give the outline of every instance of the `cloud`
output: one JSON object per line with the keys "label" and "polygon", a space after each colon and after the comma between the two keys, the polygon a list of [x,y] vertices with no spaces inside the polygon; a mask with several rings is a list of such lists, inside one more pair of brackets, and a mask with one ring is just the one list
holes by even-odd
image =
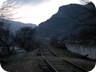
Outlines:
{"label": "cloud", "polygon": [[51,1],[49,0],[17,0],[15,1],[21,4],[37,4],[47,1]]}

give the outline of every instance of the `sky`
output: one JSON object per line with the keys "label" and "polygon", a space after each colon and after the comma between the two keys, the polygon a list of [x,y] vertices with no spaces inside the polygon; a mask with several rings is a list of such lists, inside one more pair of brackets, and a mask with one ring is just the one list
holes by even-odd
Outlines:
{"label": "sky", "polygon": [[[14,13],[14,18],[18,18],[14,21],[20,21],[26,23],[27,23],[38,24],[36,25],[40,24],[40,23],[45,21],[50,18],[53,14],[57,13],[59,7],[63,5],[66,5],[72,3],[76,3],[80,4],[80,0],[14,0],[16,1],[18,6],[21,6],[19,8],[15,9],[16,13],[15,15]],[[0,4],[1,3],[6,0],[0,0]],[[91,0],[92,2],[96,3],[95,0]],[[88,1],[89,1],[89,0],[85,0]]]}

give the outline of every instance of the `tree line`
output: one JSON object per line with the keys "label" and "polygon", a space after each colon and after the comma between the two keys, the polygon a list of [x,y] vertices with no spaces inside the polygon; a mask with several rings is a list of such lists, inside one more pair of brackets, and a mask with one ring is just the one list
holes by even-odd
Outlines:
{"label": "tree line", "polygon": [[14,11],[14,8],[18,8],[16,6],[15,0],[8,0],[6,1],[1,5],[0,10],[0,58],[5,56],[6,57],[10,56],[11,55],[15,54],[15,49],[16,47],[22,49],[27,50],[25,51],[30,51],[38,47],[39,47],[39,43],[35,38],[35,34],[34,36],[35,32],[35,28],[29,27],[23,27],[16,31],[17,32],[12,32],[12,29],[9,27],[11,27],[9,23],[8,24],[8,20],[12,20],[13,19],[12,15],[13,17],[12,12],[13,9]]}

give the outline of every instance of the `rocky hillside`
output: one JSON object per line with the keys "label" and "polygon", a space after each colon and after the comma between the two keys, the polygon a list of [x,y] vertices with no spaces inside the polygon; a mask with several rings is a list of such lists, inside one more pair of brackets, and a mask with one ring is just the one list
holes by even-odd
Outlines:
{"label": "rocky hillside", "polygon": [[55,14],[49,19],[47,21],[43,22],[38,26],[37,30],[37,34],[39,37],[43,37],[44,39],[44,37],[57,36],[65,37],[71,35],[69,34],[74,35],[81,33],[85,31],[86,33],[86,31],[88,32],[92,30],[92,29],[96,29],[95,26],[96,28],[96,22],[95,18],[96,20],[96,16],[95,5],[91,2],[85,5],[73,4],[72,4],[61,6],[56,14]]}

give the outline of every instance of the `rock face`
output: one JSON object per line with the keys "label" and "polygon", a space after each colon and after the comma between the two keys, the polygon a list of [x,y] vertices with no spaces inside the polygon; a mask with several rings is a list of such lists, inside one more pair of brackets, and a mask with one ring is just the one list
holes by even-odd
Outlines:
{"label": "rock face", "polygon": [[[96,39],[96,12],[95,5],[91,2],[85,5],[73,4],[72,4],[64,6],[61,6],[56,14],[54,14],[51,18],[46,21],[41,23],[37,28],[37,33],[38,37],[42,38],[46,38],[46,39],[51,37],[51,36],[55,37],[54,36],[60,37],[58,38],[62,39],[62,37],[69,40],[73,41],[77,41],[76,40],[80,43],[81,40],[81,43],[88,45],[88,42],[92,43],[93,45],[96,45],[96,43],[94,44],[91,41],[92,40]],[[88,57],[92,59],[96,59],[96,46],[95,48],[93,47],[80,46],[80,45],[78,46],[74,45],[76,46],[72,46],[68,47],[68,51],[69,49],[70,51],[84,55],[88,55]]]}
{"label": "rock face", "polygon": [[[37,31],[38,36],[43,37],[48,37],[56,35],[59,36],[66,36],[70,34],[75,34],[79,32],[81,31],[79,30],[86,29],[85,27],[90,27],[83,24],[91,24],[90,22],[93,22],[93,18],[92,16],[94,12],[95,14],[95,8],[94,4],[90,2],[90,3],[86,5],[72,4],[64,6],[61,6],[56,14],[54,14],[51,18],[44,22],[43,22],[38,26]],[[79,27],[77,28],[75,30],[75,27]],[[94,16],[95,18],[95,15]],[[83,25],[83,28],[82,26]]]}

